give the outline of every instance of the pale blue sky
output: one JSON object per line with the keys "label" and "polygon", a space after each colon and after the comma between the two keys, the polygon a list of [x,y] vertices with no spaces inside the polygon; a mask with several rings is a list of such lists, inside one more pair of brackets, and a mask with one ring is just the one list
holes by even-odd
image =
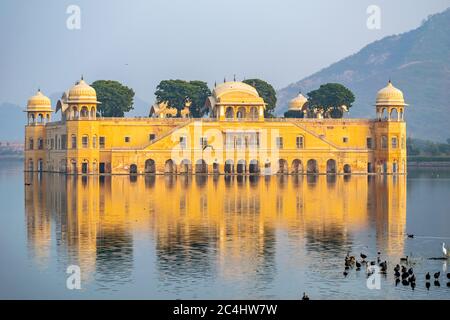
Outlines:
{"label": "pale blue sky", "polygon": [[[417,27],[428,15],[439,12],[450,6],[450,0],[409,1],[344,0],[340,1],[324,0],[307,1],[293,0],[181,0],[113,1],[109,0],[83,1],[50,1],[1,0],[0,5],[0,32],[1,42],[0,77],[0,102],[10,102],[24,106],[28,97],[40,87],[47,95],[67,89],[83,74],[88,82],[100,79],[118,80],[134,88],[137,96],[149,102],[153,101],[155,88],[160,80],[173,78],[205,80],[212,86],[215,81],[222,82],[225,75],[230,80],[235,73],[238,79],[256,77],[267,80],[278,89],[313,73],[357,51],[367,44],[388,35],[404,32]],[[73,31],[66,29],[66,9],[71,3],[81,7],[81,29]],[[367,7],[373,3],[381,8],[381,30],[370,30],[366,27]]]}

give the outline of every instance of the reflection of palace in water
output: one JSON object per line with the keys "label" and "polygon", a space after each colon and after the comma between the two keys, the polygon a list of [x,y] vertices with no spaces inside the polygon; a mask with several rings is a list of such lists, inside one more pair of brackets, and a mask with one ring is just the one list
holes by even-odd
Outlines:
{"label": "reflection of palace in water", "polygon": [[257,268],[268,271],[273,264],[281,232],[305,254],[325,248],[335,255],[358,243],[357,236],[360,231],[372,230],[376,236],[376,246],[383,248],[387,254],[402,255],[406,220],[406,178],[402,176],[259,176],[107,176],[103,177],[83,176],[41,175],[31,174],[25,179],[32,184],[25,187],[25,200],[29,247],[36,260],[43,265],[51,256],[52,247],[56,248],[56,258],[62,265],[79,264],[87,277],[92,276],[125,280],[131,276],[137,238],[151,239],[155,244],[157,270],[168,276],[194,276],[198,273],[213,272],[231,278],[234,272]]}

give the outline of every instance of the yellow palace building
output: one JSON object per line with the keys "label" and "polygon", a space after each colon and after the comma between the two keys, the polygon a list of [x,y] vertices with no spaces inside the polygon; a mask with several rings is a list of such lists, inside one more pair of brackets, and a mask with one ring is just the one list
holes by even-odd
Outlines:
{"label": "yellow palace building", "polygon": [[[205,103],[209,111],[209,118],[190,118],[188,100],[180,118],[171,117],[175,111],[164,103],[150,107],[150,117],[132,118],[97,118],[97,97],[94,89],[81,79],[57,102],[55,112],[60,112],[62,118],[58,121],[51,121],[53,111],[50,99],[39,91],[28,100],[27,109],[28,123],[25,129],[25,170],[55,172],[71,174],[290,174],[374,174],[406,174],[406,124],[404,120],[404,109],[406,105],[401,91],[393,86],[391,82],[377,93],[375,107],[376,119],[323,118],[319,113],[313,118],[264,118],[265,102],[253,87],[241,82],[225,82],[216,86]],[[289,109],[302,111],[307,98],[300,95],[290,102]]]}

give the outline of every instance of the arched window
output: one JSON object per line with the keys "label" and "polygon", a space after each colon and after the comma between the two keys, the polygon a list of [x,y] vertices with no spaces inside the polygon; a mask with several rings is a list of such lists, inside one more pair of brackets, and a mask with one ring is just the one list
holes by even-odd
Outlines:
{"label": "arched window", "polygon": [[398,113],[397,108],[392,108],[390,114],[390,120],[393,121],[397,121],[399,120],[399,116]]}
{"label": "arched window", "polygon": [[71,137],[71,145],[72,149],[76,149],[77,147],[77,142],[76,135],[73,134]]}
{"label": "arched window", "polygon": [[96,118],[96,114],[95,107],[92,107],[90,113],[90,117],[91,119],[95,119]]}
{"label": "arched window", "polygon": [[29,149],[29,150],[33,150],[34,148],[34,140],[35,139],[31,138],[29,140],[29,147],[28,145]]}
{"label": "arched window", "polygon": [[383,135],[382,137],[381,135],[381,147],[382,149],[386,149],[387,147],[387,137]]}
{"label": "arched window", "polygon": [[244,107],[240,107],[237,112],[236,116],[238,119],[242,119],[246,117],[246,111]]}
{"label": "arched window", "polygon": [[42,138],[38,138],[38,149],[41,150],[44,148],[44,143]]}
{"label": "arched window", "polygon": [[232,107],[227,107],[226,111],[225,116],[227,119],[233,119],[234,117],[234,111]]}
{"label": "arched window", "polygon": [[252,108],[251,106],[250,113],[250,118],[253,119],[258,119],[258,108],[254,106]]}
{"label": "arched window", "polygon": [[81,118],[88,118],[89,114],[87,106],[83,106],[81,109],[81,113],[80,114]]}
{"label": "arched window", "polygon": [[82,138],[82,148],[88,148],[89,146],[89,139],[88,135],[83,135]]}
{"label": "arched window", "polygon": [[72,119],[77,119],[79,118],[79,114],[78,110],[76,106],[73,106],[73,115]]}
{"label": "arched window", "polygon": [[97,148],[97,137],[95,134],[92,139],[92,148],[95,148],[93,149]]}
{"label": "arched window", "polygon": [[398,144],[397,139],[397,137],[392,137],[391,140],[391,144],[392,148],[396,149]]}

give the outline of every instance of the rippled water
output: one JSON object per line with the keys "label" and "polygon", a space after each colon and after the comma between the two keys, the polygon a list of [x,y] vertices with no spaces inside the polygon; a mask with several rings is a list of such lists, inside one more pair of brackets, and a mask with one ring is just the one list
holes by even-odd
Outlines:
{"label": "rippled water", "polygon": [[[304,291],[313,299],[450,299],[450,292],[445,275],[441,275],[440,288],[431,283],[430,291],[425,289],[424,273],[429,272],[450,272],[443,260],[429,260],[441,256],[441,243],[445,240],[450,248],[450,171],[433,169],[422,171],[411,170],[408,177],[327,176],[311,177],[278,176],[268,177],[142,177],[68,177],[55,174],[23,175],[21,162],[0,162],[0,194],[2,206],[0,217],[0,298],[191,298],[216,299],[252,298],[299,299]],[[358,256],[362,251],[375,260],[377,251],[381,251],[381,258],[390,263],[388,276],[381,276],[381,289],[369,290],[366,285],[367,277],[364,271],[351,270],[347,278],[343,276],[345,255],[349,252]],[[394,284],[392,268],[405,254],[411,257],[417,280],[417,288]],[[82,290],[67,290],[66,285],[66,267],[74,264],[80,266],[82,274]],[[416,234],[413,239],[407,238],[406,233]]]}

